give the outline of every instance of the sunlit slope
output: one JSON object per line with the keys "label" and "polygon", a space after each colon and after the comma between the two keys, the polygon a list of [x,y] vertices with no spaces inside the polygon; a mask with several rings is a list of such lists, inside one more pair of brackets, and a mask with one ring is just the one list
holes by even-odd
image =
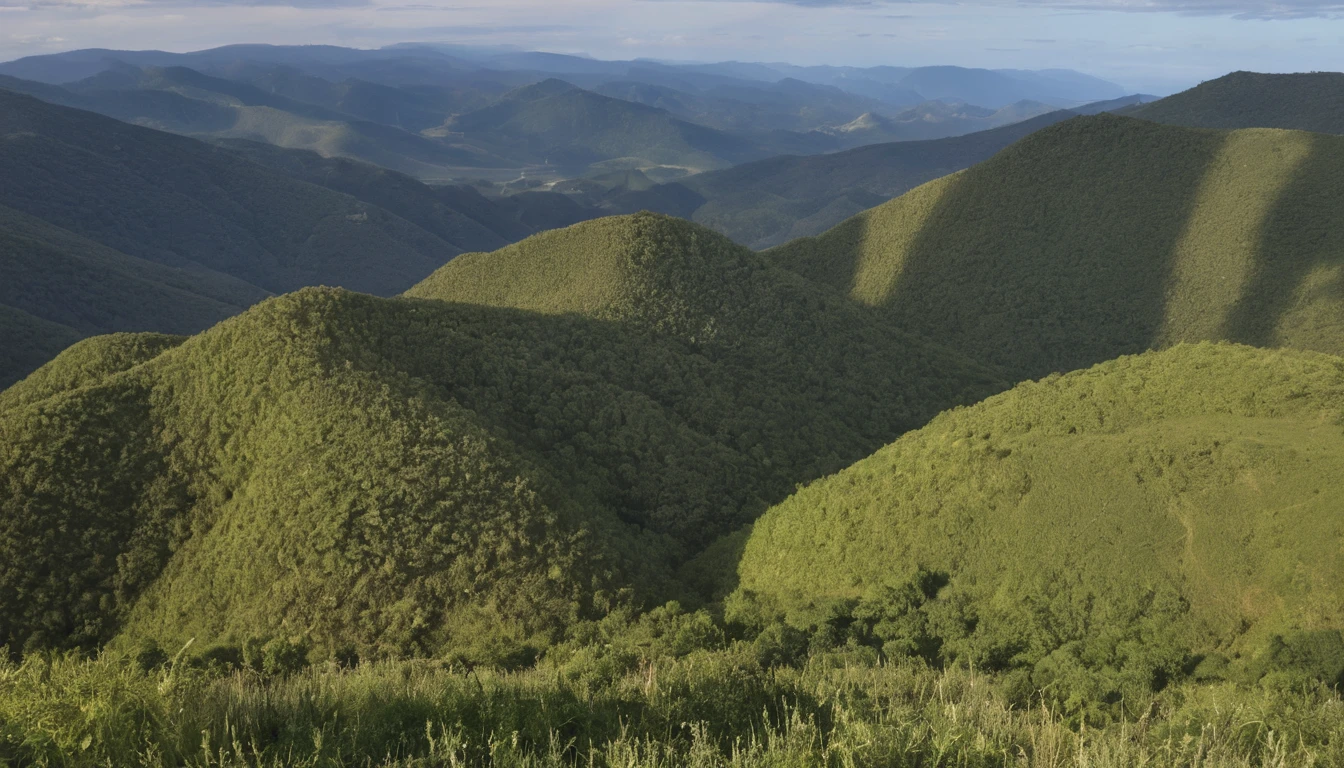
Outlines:
{"label": "sunlit slope", "polygon": [[799,240],[768,252],[775,260],[809,278],[829,284],[865,304],[881,307],[903,326],[1024,378],[1082,367],[1123,354],[1183,341],[1226,340],[1344,354],[1344,286],[1339,281],[1344,262],[1344,227],[1336,214],[1344,200],[1337,178],[1344,172],[1344,138],[1278,130],[1221,132],[1163,126],[1127,118],[1103,115],[1074,119],[1032,135],[979,166],[929,184],[852,219],[817,238]]}
{"label": "sunlit slope", "polygon": [[1240,71],[1203,83],[1193,88],[1151,103],[1127,109],[1125,114],[1156,122],[1195,127],[1230,129],[1261,127],[1301,130],[1334,134],[1344,133],[1344,73],[1320,72],[1289,74],[1268,74]]}
{"label": "sunlit slope", "polygon": [[[548,472],[495,432],[489,400],[505,398],[508,373],[489,376],[495,350],[541,338],[569,349],[579,328],[539,324],[521,315],[401,302],[315,289],[269,301],[182,344],[143,337],[100,337],[72,348],[0,399],[0,455],[4,513],[0,519],[0,638],[12,647],[91,646],[120,635],[175,642],[307,634],[326,651],[349,644],[367,653],[418,652],[546,630],[588,608],[621,567],[610,542],[619,523],[580,489],[562,491]],[[633,393],[582,374],[570,353],[546,363],[502,365],[516,380],[529,370],[540,392],[566,391],[658,421],[657,409]],[[639,558],[656,571],[661,552]]]}
{"label": "sunlit slope", "polygon": [[[829,339],[831,369],[794,368],[787,379],[762,359],[793,354],[744,337],[720,348],[629,322],[419,299],[388,300],[330,289],[310,289],[267,301],[192,338],[114,335],[79,343],[0,397],[0,643],[19,648],[81,646],[150,637],[164,644],[304,634],[322,654],[353,646],[363,655],[468,651],[488,659],[503,649],[543,645],[571,620],[625,601],[661,600],[673,596],[670,570],[718,536],[751,520],[801,482],[838,469],[946,406],[973,400],[1001,386],[982,370],[940,350],[905,342],[872,321]],[[843,298],[814,296],[809,312],[863,316]],[[800,303],[798,330],[812,322]]]}
{"label": "sunlit slope", "polygon": [[[680,219],[643,213],[597,220],[539,235],[491,254],[470,254],[457,258],[410,291],[411,296],[529,310],[549,314],[575,314],[620,324],[633,338],[674,339],[687,344],[708,363],[733,371],[711,391],[694,397],[691,417],[707,424],[731,424],[755,444],[741,447],[767,462],[775,483],[794,483],[875,440],[879,444],[926,421],[942,409],[997,390],[998,375],[917,337],[893,329],[878,315],[827,290],[809,284],[723,236]],[[681,389],[675,370],[665,375],[669,396]]]}
{"label": "sunlit slope", "polygon": [[[1052,653],[1077,654],[1105,643],[1121,657],[1163,647],[1195,655],[1216,651],[1231,654],[1258,647],[1272,633],[1344,628],[1344,518],[1338,513],[1344,492],[1344,360],[1314,353],[1205,343],[1118,359],[1093,368],[1020,386],[975,406],[950,412],[836,475],[814,484],[768,512],[753,528],[740,566],[741,594],[803,622],[826,616],[827,605],[880,595],[885,586],[900,587],[921,567],[947,578],[930,614],[960,617],[936,630],[952,655],[993,666],[1034,665]],[[1111,662],[1081,655],[1085,667]]]}

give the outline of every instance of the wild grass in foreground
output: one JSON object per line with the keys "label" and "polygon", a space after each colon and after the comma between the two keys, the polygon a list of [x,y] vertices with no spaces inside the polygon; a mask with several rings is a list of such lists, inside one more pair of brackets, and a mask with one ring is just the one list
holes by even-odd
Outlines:
{"label": "wild grass in foreground", "polygon": [[576,654],[566,662],[515,672],[464,669],[441,662],[380,662],[344,669],[334,665],[269,676],[249,670],[226,672],[172,663],[147,671],[129,659],[62,656],[0,662],[0,766],[617,766],[629,768],[796,766],[1188,766],[1192,768],[1344,765],[1344,703],[1329,689],[1287,690],[1226,684],[1182,684],[1125,707],[1138,716],[1118,717],[1102,727],[1079,726],[1046,705],[1010,702],[993,676],[963,669],[933,670],[918,662],[878,663],[873,655],[851,651],[815,655],[800,667],[763,667],[749,644],[737,643],[728,648],[614,668]]}

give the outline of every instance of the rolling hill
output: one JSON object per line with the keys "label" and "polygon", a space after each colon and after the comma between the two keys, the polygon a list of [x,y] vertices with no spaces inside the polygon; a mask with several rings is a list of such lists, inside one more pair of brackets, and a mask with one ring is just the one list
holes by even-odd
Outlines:
{"label": "rolling hill", "polygon": [[846,293],[859,302],[884,308],[900,325],[1022,378],[1076,369],[1121,355],[1185,341],[1230,340],[1261,346],[1288,346],[1344,354],[1344,300],[1337,273],[1344,256],[1344,230],[1332,212],[1342,203],[1336,179],[1344,172],[1344,139],[1320,134],[1260,129],[1226,132],[1166,126],[1122,116],[1077,117],[1033,134],[980,165],[923,186],[816,237],[801,239],[769,252],[779,263]]}
{"label": "rolling hill", "polygon": [[[227,148],[127,124],[86,111],[66,108],[0,89],[0,172],[7,181],[0,189],[0,271],[7,280],[0,290],[0,303],[64,328],[40,348],[55,351],[55,340],[118,331],[197,332],[269,295],[311,284],[339,285],[385,295],[403,291],[460,252],[493,250],[547,227],[565,225],[597,215],[558,194],[538,193],[493,202],[466,187],[430,187],[401,174],[353,161],[247,142],[231,142]],[[50,357],[27,353],[0,364],[0,381],[10,383]]]}
{"label": "rolling hill", "polygon": [[102,336],[82,342],[0,396],[0,641],[16,648],[85,646],[150,638],[165,644],[303,633],[325,654],[353,645],[363,657],[454,650],[488,659],[544,643],[569,622],[628,602],[667,599],[670,569],[712,539],[747,522],[802,481],[839,469],[951,404],[969,402],[1002,387],[994,374],[921,340],[893,332],[867,310],[805,282],[712,232],[674,219],[645,215],[585,223],[450,264],[400,300],[315,288],[269,300],[194,337]]}
{"label": "rolling hill", "polygon": [[949,412],[833,477],[812,484],[761,517],[746,540],[735,599],[742,614],[782,615],[803,627],[851,619],[874,631],[895,652],[1025,673],[1031,688],[1090,707],[1191,674],[1215,679],[1264,662],[1266,653],[1331,653],[1344,626],[1344,573],[1337,555],[1344,533],[1338,510],[1344,453],[1339,417],[1344,406],[1344,359],[1319,354],[1204,343],[1124,358],[1018,387],[970,408]]}
{"label": "rolling hill", "polygon": [[1278,128],[1344,135],[1344,73],[1320,72],[1293,74],[1265,74],[1241,71],[1232,73],[1152,103],[1131,108],[1123,114],[1157,122],[1192,127],[1224,129],[1259,128]]}
{"label": "rolling hill", "polygon": [[575,171],[603,161],[621,160],[633,167],[668,166],[694,171],[716,168],[766,156],[779,146],[795,149],[802,146],[818,152],[835,146],[826,136],[797,134],[781,131],[758,134],[728,133],[681,120],[662,109],[597,94],[554,78],[506,93],[497,104],[450,118],[441,129],[446,136],[467,139],[496,153]]}
{"label": "rolling hill", "polygon": [[[818,235],[848,218],[880,204],[919,185],[984,161],[1022,137],[1072,116],[1070,112],[1054,112],[1021,123],[958,137],[925,141],[883,143],[835,153],[811,156],[780,156],[707,173],[666,185],[650,194],[608,197],[603,203],[617,207],[642,206],[684,216],[754,248],[772,247],[799,237]],[[671,195],[683,188],[694,195]],[[672,205],[661,203],[659,198],[670,198]]]}

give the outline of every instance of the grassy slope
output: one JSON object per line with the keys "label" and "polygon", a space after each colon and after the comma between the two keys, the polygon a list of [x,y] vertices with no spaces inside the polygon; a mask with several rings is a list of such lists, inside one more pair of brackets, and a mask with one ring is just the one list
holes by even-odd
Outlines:
{"label": "grassy slope", "polygon": [[1235,72],[1163,99],[1126,110],[1127,115],[1157,122],[1194,127],[1225,129],[1252,128],[1279,128],[1335,134],[1344,133],[1344,74],[1328,72],[1292,74],[1264,74],[1248,72]]}
{"label": "grassy slope", "polygon": [[1300,132],[1249,130],[1229,133],[1173,127],[1105,115],[1070,120],[1030,136],[977,167],[930,183],[848,221],[820,237],[799,240],[769,252],[779,263],[885,310],[903,326],[1024,378],[1079,368],[1123,354],[1184,341],[1225,339],[1263,346],[1284,345],[1344,354],[1344,300],[1337,277],[1344,257],[1344,231],[1333,212],[1343,203],[1335,180],[1344,168],[1344,139]]}
{"label": "grassy slope", "polygon": [[1067,117],[1062,111],[1005,127],[959,137],[919,142],[901,142],[875,145],[832,154],[801,157],[782,156],[695,176],[681,183],[708,200],[691,214],[694,220],[755,248],[774,246],[798,237],[817,235],[849,217],[926,182],[981,162],[1015,141]]}
{"label": "grassy slope", "polygon": [[379,207],[269,171],[227,151],[185,138],[133,126],[90,113],[51,105],[25,96],[0,90],[0,171],[8,181],[0,195],[0,203],[136,257],[176,266],[197,265],[237,277],[270,291],[284,291],[308,284],[325,283],[378,293],[401,291],[457,253],[451,245]]}
{"label": "grassy slope", "polygon": [[[710,232],[673,220],[646,216],[597,222],[543,235],[489,257],[475,257],[434,279],[439,297],[453,300],[451,274],[471,275],[472,292],[497,306],[409,298],[389,300],[317,288],[270,300],[183,343],[156,337],[102,337],[78,345],[0,398],[0,521],[0,632],[10,646],[82,645],[147,636],[165,642],[306,633],[324,654],[351,643],[367,654],[467,650],[487,657],[615,601],[666,598],[669,569],[718,535],[741,526],[803,481],[836,470],[951,404],[973,400],[999,386],[989,374],[939,349],[890,331],[864,310],[812,287]],[[609,290],[586,314],[567,313],[565,271],[535,259],[546,254],[580,258],[592,269],[583,277]],[[486,291],[489,269],[529,300],[512,300]],[[532,302],[548,313],[513,308]]]}
{"label": "grassy slope", "polygon": [[1193,652],[1235,652],[1254,647],[1273,632],[1344,628],[1344,570],[1337,555],[1344,533],[1338,512],[1344,456],[1340,422],[1344,399],[1344,360],[1314,353],[1201,343],[1126,358],[1016,388],[973,407],[952,411],[840,473],[799,492],[756,522],[740,566],[741,588],[799,617],[816,616],[821,605],[877,594],[884,585],[900,585],[918,566],[951,575],[938,600],[978,619],[961,647],[971,660],[1035,664],[1067,644],[1121,637],[1147,651],[1163,638]]}

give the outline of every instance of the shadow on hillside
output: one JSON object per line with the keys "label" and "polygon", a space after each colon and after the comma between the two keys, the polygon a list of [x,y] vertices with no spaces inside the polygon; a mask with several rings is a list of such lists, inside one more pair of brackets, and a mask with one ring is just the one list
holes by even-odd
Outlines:
{"label": "shadow on hillside", "polygon": [[[977,169],[948,180],[943,192],[900,220],[914,231],[900,232],[876,215],[849,222],[845,243],[869,246],[844,248],[846,263],[829,263],[830,274],[850,273],[853,298],[885,306],[912,330],[1024,379],[1086,367],[1115,357],[1183,341],[1222,339],[1258,345],[1283,344],[1339,352],[1338,324],[1323,326],[1319,312],[1301,312],[1303,296],[1337,302],[1344,291],[1344,235],[1338,226],[1338,170],[1344,159],[1334,137],[1261,133],[1229,134],[1181,131],[1114,118],[1106,123],[1079,121],[1062,127],[1075,133],[1046,147],[1015,146]],[[903,251],[903,260],[883,251]]]}
{"label": "shadow on hillside", "polygon": [[1226,338],[1258,346],[1290,345],[1338,354],[1344,353],[1344,339],[1340,339],[1339,326],[1324,324],[1309,305],[1344,302],[1344,230],[1339,206],[1340,168],[1344,166],[1344,150],[1339,139],[1319,134],[1304,134],[1311,144],[1308,155],[1275,204],[1261,232],[1257,250],[1257,264],[1241,297],[1228,314],[1224,328]]}

